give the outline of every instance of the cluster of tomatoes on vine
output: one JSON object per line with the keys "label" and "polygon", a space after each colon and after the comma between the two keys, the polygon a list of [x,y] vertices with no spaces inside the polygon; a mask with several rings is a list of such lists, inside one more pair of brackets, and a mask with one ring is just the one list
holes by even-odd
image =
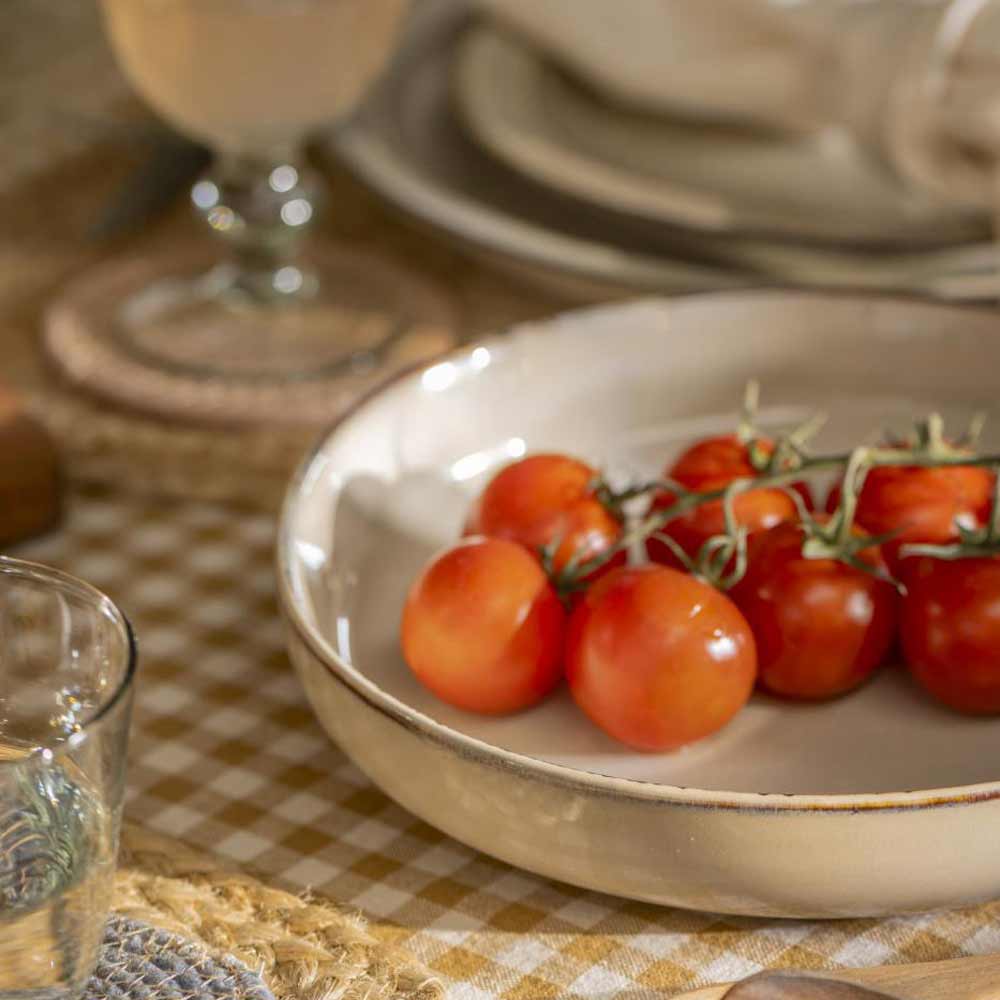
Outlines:
{"label": "cluster of tomatoes on vine", "polygon": [[[744,422],[739,432],[697,441],[666,469],[664,479],[615,491],[584,461],[562,454],[533,454],[499,470],[478,496],[468,516],[463,539],[431,560],[412,586],[402,616],[403,655],[417,678],[442,700],[465,710],[496,715],[525,709],[547,696],[564,679],[582,711],[611,736],[642,751],[669,750],[716,732],[740,710],[756,687],[783,699],[816,701],[842,695],[863,684],[898,645],[912,677],[935,698],[953,709],[974,714],[1000,713],[1000,513],[997,507],[996,463],[973,452],[973,442],[947,442],[933,416],[912,439],[833,456],[811,455],[803,431],[771,439]],[[817,513],[809,478],[838,470],[841,478]]]}

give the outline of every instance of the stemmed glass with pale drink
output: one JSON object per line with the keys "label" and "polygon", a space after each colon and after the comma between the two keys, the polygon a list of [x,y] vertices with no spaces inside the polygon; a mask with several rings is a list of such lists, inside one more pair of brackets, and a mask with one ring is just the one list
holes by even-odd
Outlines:
{"label": "stemmed glass with pale drink", "polygon": [[181,373],[239,379],[286,380],[329,372],[376,353],[391,329],[364,319],[396,301],[391,275],[353,265],[349,248],[310,246],[303,240],[324,200],[319,176],[302,161],[301,144],[315,130],[347,118],[385,64],[393,47],[408,0],[102,0],[107,31],[124,73],[149,104],[178,130],[212,147],[218,153],[214,167],[191,191],[194,207],[229,249],[222,263],[183,262],[123,301],[117,315],[119,338],[150,364]]}

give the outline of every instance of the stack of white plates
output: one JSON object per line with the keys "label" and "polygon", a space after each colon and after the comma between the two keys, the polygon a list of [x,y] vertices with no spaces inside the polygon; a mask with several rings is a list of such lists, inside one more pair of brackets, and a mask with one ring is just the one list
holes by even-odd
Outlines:
{"label": "stack of white plates", "polygon": [[582,279],[587,290],[634,288],[674,291],[774,284],[888,290],[959,299],[992,298],[997,286],[988,219],[903,186],[879,158],[840,132],[792,135],[686,121],[614,108],[522,39],[470,11],[468,0],[426,0],[417,7],[395,64],[358,118],[333,138],[336,151],[372,187],[409,214],[530,275]]}

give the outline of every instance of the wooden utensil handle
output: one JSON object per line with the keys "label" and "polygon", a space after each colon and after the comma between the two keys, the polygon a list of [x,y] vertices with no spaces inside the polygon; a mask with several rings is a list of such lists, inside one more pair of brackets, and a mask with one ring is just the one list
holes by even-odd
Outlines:
{"label": "wooden utensil handle", "polygon": [[[808,975],[858,984],[882,991],[899,1000],[1000,1000],[1000,954],[925,963],[823,973],[808,973]],[[675,1000],[722,1000],[731,984],[725,984],[700,989],[675,998]]]}
{"label": "wooden utensil handle", "polygon": [[909,965],[881,967],[854,971],[836,977],[884,991],[905,1000],[1000,1000],[1000,956],[992,955]]}

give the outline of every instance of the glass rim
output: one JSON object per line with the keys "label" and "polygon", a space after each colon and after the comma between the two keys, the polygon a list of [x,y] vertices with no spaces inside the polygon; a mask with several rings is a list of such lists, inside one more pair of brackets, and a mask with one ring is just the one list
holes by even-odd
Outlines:
{"label": "glass rim", "polygon": [[[134,631],[129,619],[116,603],[97,587],[65,571],[43,564],[0,554],[0,577],[15,576],[60,588],[86,598],[115,624],[124,641],[126,661],[124,673],[112,692],[102,700],[94,713],[81,726],[80,731],[61,743],[41,745],[55,757],[70,752],[79,745],[79,739],[104,718],[118,705],[132,685],[137,670],[138,649]],[[14,760],[0,759],[0,772],[9,767],[21,766],[35,754]]]}

